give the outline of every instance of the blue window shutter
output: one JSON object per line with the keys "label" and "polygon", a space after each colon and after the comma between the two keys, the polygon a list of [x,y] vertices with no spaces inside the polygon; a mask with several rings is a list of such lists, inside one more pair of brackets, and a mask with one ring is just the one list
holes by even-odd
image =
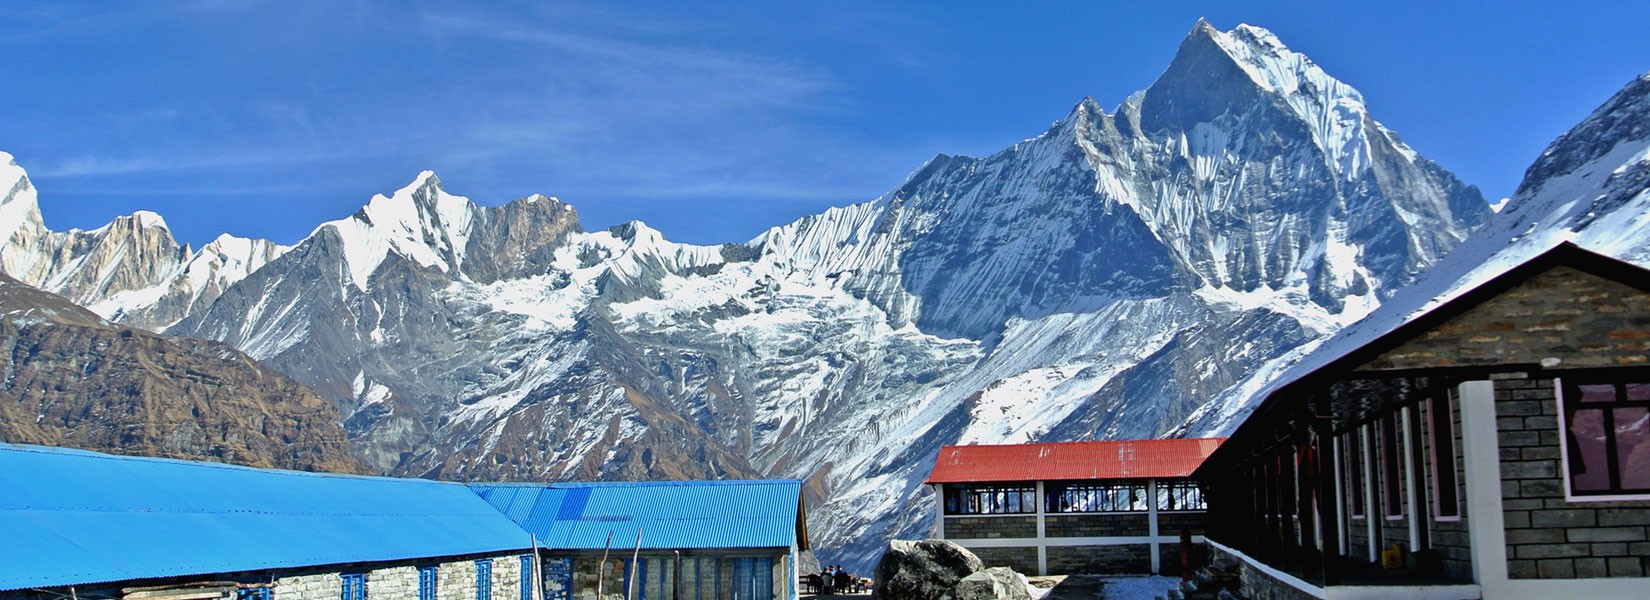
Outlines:
{"label": "blue window shutter", "polygon": [[425,566],[419,568],[419,583],[418,596],[419,600],[435,600],[437,579],[436,580],[437,570],[435,566]]}
{"label": "blue window shutter", "polygon": [[360,573],[353,574],[342,574],[341,600],[365,600],[365,575]]}
{"label": "blue window shutter", "polygon": [[270,600],[271,596],[269,587],[254,587],[241,589],[237,591],[237,600]]}
{"label": "blue window shutter", "polygon": [[532,592],[532,588],[534,580],[533,555],[522,555],[520,558],[520,593],[521,600],[533,600]]}
{"label": "blue window shutter", "polygon": [[476,569],[476,600],[490,600],[491,594],[491,559],[479,559],[475,561]]}

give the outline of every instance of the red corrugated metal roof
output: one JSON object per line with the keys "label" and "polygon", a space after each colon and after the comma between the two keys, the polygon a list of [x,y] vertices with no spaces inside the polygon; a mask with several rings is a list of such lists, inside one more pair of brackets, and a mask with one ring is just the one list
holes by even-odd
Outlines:
{"label": "red corrugated metal roof", "polygon": [[927,483],[944,483],[1188,477],[1226,438],[1181,439],[1075,442],[1032,444],[944,446],[940,451],[934,468]]}

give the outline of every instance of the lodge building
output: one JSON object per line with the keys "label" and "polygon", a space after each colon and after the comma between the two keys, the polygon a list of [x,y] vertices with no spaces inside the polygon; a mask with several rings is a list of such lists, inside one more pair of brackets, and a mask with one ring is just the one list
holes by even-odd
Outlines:
{"label": "lodge building", "polygon": [[784,600],[797,598],[796,556],[809,545],[798,481],[469,485],[415,479],[306,473],[177,460],[130,457],[48,447],[0,444],[0,600],[120,598],[124,600],[573,600]]}
{"label": "lodge building", "polygon": [[1221,439],[1174,439],[1002,445],[943,446],[927,483],[936,492],[935,536],[967,547],[989,565],[1008,566],[1027,574],[1114,573],[1176,573],[1180,564],[1180,534],[1185,531],[1195,543],[1202,540],[1205,506],[1199,483],[1189,477],[1195,468],[1221,443]]}
{"label": "lodge building", "polygon": [[479,495],[543,543],[545,600],[597,600],[599,589],[639,600],[760,600],[798,597],[798,552],[809,549],[800,486],[796,480],[609,483],[479,484],[471,486]]}
{"label": "lodge building", "polygon": [[1216,558],[1239,564],[1244,594],[1255,599],[1354,598],[1650,598],[1650,271],[1565,243],[1450,297],[1414,299],[1406,312],[1399,303],[1350,328],[1295,368],[1193,475],[1206,486],[1209,509],[1208,544]]}

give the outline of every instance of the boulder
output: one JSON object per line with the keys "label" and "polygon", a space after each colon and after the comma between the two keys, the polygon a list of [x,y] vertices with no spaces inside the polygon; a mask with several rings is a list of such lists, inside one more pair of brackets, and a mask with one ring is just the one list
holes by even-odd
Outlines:
{"label": "boulder", "polygon": [[958,581],[983,569],[982,561],[971,552],[959,545],[948,541],[931,539],[919,541],[892,540],[876,568],[874,576],[873,600],[950,600]]}
{"label": "boulder", "polygon": [[1031,600],[1027,582],[1023,575],[1007,567],[992,567],[967,576],[960,580],[954,589],[953,596],[954,600]]}

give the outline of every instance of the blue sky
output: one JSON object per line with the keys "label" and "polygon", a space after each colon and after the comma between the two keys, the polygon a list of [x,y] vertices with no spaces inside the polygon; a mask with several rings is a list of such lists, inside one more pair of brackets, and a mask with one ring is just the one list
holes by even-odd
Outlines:
{"label": "blue sky", "polygon": [[193,3],[0,5],[0,150],[11,151],[36,181],[48,227],[93,227],[141,208],[162,213],[180,240],[198,245],[223,232],[292,244],[321,222],[349,215],[375,193],[389,193],[425,169],[435,169],[450,191],[491,206],[537,192],[574,203],[589,230],[640,218],[681,242],[743,241],[774,225],[833,206],[868,200],[888,191],[935,153],[986,155],[1041,132],[1086,95],[1109,108],[1154,80],[1200,15],[1224,31],[1242,22],[1270,28],[1288,45],[1363,92],[1373,114],[1420,151],[1495,198],[1510,194],[1541,149],[1650,64],[1650,1],[1561,5],[1549,2],[1455,3],[1172,3],[809,2],[504,3],[315,3],[206,1]]}

